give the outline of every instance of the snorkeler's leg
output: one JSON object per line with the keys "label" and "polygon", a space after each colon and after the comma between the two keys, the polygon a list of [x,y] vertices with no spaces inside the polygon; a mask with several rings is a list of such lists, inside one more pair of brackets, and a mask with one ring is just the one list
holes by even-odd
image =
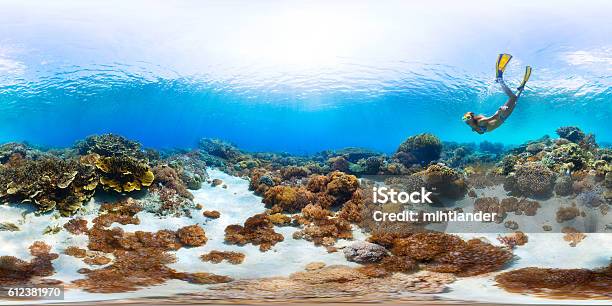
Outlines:
{"label": "snorkeler's leg", "polygon": [[510,98],[508,101],[515,99],[516,101],[517,97],[512,90],[508,87],[503,79],[504,78],[499,78],[498,81],[502,89],[506,95]]}
{"label": "snorkeler's leg", "polygon": [[526,66],[525,74],[521,83],[517,89],[518,91],[516,95],[518,100],[521,95],[528,80],[529,80],[532,70],[533,69],[529,66]]}

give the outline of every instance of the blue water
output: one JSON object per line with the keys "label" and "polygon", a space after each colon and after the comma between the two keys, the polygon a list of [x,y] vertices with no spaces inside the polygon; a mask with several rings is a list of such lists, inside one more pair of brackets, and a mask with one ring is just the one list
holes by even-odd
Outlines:
{"label": "blue water", "polygon": [[[90,134],[116,132],[155,148],[193,147],[202,136],[226,139],[245,149],[307,153],[355,145],[390,152],[409,135],[431,131],[444,140],[466,142],[491,141],[516,144],[548,134],[563,125],[576,125],[596,135],[598,142],[612,142],[612,24],[608,16],[612,3],[604,1],[520,2],[509,3],[432,1],[420,4],[403,1],[300,2],[246,1],[209,2],[205,1],[150,2],[90,1],[0,1],[0,142],[22,141],[51,146],[67,146]],[[474,134],[460,119],[467,110],[491,115],[506,99],[493,81],[495,57],[502,51],[515,55],[505,75],[510,86],[516,87],[527,64],[534,68],[531,80],[514,113],[501,128],[485,135]]]}

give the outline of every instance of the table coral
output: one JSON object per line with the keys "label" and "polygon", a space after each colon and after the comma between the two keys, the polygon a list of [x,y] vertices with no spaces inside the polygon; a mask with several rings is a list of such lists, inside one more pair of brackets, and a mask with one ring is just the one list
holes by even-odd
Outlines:
{"label": "table coral", "polygon": [[100,157],[95,161],[95,165],[100,175],[100,184],[107,190],[113,190],[117,192],[130,192],[136,190],[140,190],[144,187],[150,186],[153,182],[155,177],[153,172],[145,161],[140,160],[127,156],[114,156],[110,157]]}

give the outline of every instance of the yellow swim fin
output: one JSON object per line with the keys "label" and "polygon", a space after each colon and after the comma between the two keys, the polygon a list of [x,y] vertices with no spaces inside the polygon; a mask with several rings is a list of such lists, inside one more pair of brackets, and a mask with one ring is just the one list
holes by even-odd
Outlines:
{"label": "yellow swim fin", "polygon": [[520,85],[517,89],[520,91],[522,91],[523,90],[525,85],[529,79],[532,71],[532,69],[530,66],[526,66],[526,68],[524,76],[522,81]]}
{"label": "yellow swim fin", "polygon": [[496,64],[496,79],[502,78],[502,77],[507,65],[513,56],[509,54],[500,54],[498,57]]}

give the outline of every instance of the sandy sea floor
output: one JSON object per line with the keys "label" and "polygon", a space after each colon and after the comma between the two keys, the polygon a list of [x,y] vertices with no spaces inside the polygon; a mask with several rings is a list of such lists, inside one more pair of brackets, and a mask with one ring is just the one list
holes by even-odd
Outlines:
{"label": "sandy sea floor", "polygon": [[[44,303],[84,303],[134,305],[142,303],[165,304],[234,304],[251,303],[255,304],[304,302],[313,303],[387,303],[444,304],[462,304],[462,301],[485,303],[575,304],[609,305],[611,300],[554,300],[510,293],[496,286],[493,280],[496,274],[507,270],[532,266],[556,268],[596,268],[608,265],[612,251],[612,234],[590,234],[574,248],[563,239],[563,234],[553,233],[529,233],[529,243],[514,249],[516,259],[502,271],[476,277],[458,278],[444,293],[432,295],[408,293],[401,297],[386,298],[384,294],[368,293],[358,297],[336,298],[314,297],[305,300],[259,299],[220,300],[224,296],[208,290],[208,285],[197,285],[175,280],[169,281],[162,285],[139,290],[135,292],[106,294],[86,292],[66,285],[65,301],[16,301],[0,300],[0,305]],[[208,169],[211,179],[222,179],[227,188],[214,187],[207,185],[193,192],[196,203],[201,203],[205,210],[218,210],[222,217],[213,220],[203,217],[201,213],[193,213],[193,217],[172,217],[160,218],[148,212],[140,212],[137,216],[141,221],[140,225],[113,225],[121,227],[126,231],[155,231],[163,229],[176,230],[181,227],[197,223],[203,227],[209,240],[204,246],[181,249],[175,252],[178,261],[168,266],[178,271],[193,272],[202,271],[229,276],[237,280],[285,276],[303,270],[307,264],[316,261],[331,265],[358,265],[346,260],[341,252],[330,253],[323,247],[316,247],[309,241],[292,239],[293,227],[276,227],[276,231],[284,235],[285,240],[277,244],[269,252],[260,252],[258,247],[249,244],[244,246],[228,245],[223,242],[224,230],[227,225],[241,223],[247,218],[266,209],[260,198],[248,190],[248,180],[231,176],[217,170]],[[62,226],[69,218],[56,218],[51,214],[42,215],[26,214],[27,210],[24,206],[1,205],[0,212],[4,221],[15,223],[20,227],[20,231],[10,232],[0,232],[0,255],[11,255],[26,260],[33,258],[26,250],[35,241],[43,241],[52,247],[51,251],[59,254],[59,258],[52,262],[56,272],[52,277],[67,284],[84,276],[75,271],[88,266],[80,260],[62,253],[67,246],[87,247],[87,235],[73,235],[64,230],[54,235],[43,235],[43,231],[50,225]],[[217,264],[201,261],[199,256],[212,250],[239,251],[247,256],[241,265],[233,265],[224,262]],[[97,199],[89,202],[81,218],[91,221],[96,215]],[[463,238],[483,238],[496,245],[500,245],[495,234],[459,234]],[[354,240],[364,240],[367,236],[354,227]],[[481,192],[493,195],[501,191],[493,188]],[[469,228],[452,228],[453,232],[468,232]],[[346,245],[351,242],[340,240],[336,246]],[[532,224],[542,224],[545,220],[538,220]],[[492,224],[493,228],[504,224]],[[542,202],[545,212],[547,204]],[[548,218],[536,216],[532,218]]]}

